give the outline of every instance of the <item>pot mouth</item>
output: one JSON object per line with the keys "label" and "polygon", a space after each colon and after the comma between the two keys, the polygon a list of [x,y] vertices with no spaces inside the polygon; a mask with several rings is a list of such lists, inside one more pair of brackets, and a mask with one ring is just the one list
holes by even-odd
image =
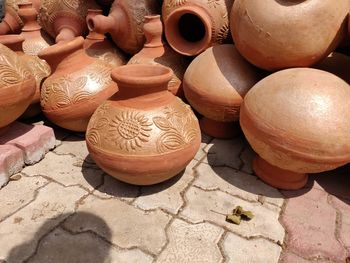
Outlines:
{"label": "pot mouth", "polygon": [[197,55],[209,47],[212,40],[212,29],[213,23],[210,15],[205,9],[199,6],[184,6],[177,9],[170,13],[164,24],[165,24],[165,34],[170,46],[179,53],[184,55],[191,56]]}

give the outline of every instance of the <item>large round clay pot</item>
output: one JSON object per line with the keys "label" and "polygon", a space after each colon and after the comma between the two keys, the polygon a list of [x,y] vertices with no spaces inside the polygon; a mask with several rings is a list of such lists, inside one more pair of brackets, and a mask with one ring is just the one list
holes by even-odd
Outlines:
{"label": "large round clay pot", "polygon": [[217,0],[213,1],[201,0],[190,0],[184,1],[164,0],[163,5],[162,12],[165,28],[165,34],[168,42],[171,47],[178,52],[184,55],[193,56],[199,54],[209,47],[217,44],[221,44],[231,37],[229,33],[229,14],[234,0]]}
{"label": "large round clay pot", "polygon": [[144,32],[146,38],[146,42],[142,50],[131,58],[127,64],[159,64],[170,67],[174,73],[173,77],[169,83],[168,88],[173,94],[183,98],[182,80],[187,67],[188,67],[189,63],[188,59],[180,54],[177,53],[173,50],[162,40],[163,28],[162,23],[160,19],[160,15],[154,15],[145,17]]}
{"label": "large round clay pot", "polygon": [[332,52],[330,55],[319,63],[314,66],[315,68],[323,70],[332,73],[346,81],[349,85],[350,83],[350,57],[344,54],[336,52]]}
{"label": "large round clay pot", "polygon": [[112,67],[107,63],[99,59],[89,57],[86,53],[83,47],[84,41],[84,37],[78,37],[73,40],[68,42],[62,41],[41,51],[38,56],[48,62],[52,71],[52,75],[47,78],[43,83],[41,91],[41,105],[43,112],[49,120],[61,127],[74,131],[85,132],[89,119],[98,106],[117,91],[117,86],[110,77]]}
{"label": "large round clay pot", "polygon": [[257,83],[246,95],[240,111],[240,124],[245,135],[252,147],[260,156],[255,159],[253,168],[257,176],[272,186],[283,189],[297,189],[303,187],[307,181],[307,173],[316,173],[334,169],[350,162],[350,103],[350,87],[345,81],[330,73],[316,69],[302,68],[284,70],[273,74]]}
{"label": "large round clay pot", "polygon": [[[120,50],[103,34],[92,31],[91,30],[86,38],[84,43],[84,47],[88,55],[95,58],[98,58],[110,64],[113,68],[118,66],[125,65],[127,61],[126,55]],[[87,20],[97,15],[102,15],[102,9],[88,9]]]}
{"label": "large round clay pot", "polygon": [[145,39],[143,32],[144,16],[158,13],[159,7],[159,3],[154,0],[118,0],[113,3],[108,16],[99,15],[92,18],[88,19],[87,23],[90,31],[94,31],[102,34],[109,33],[117,46],[127,53],[134,54],[138,52],[142,49]]}
{"label": "large round clay pot", "polygon": [[313,65],[323,59],[333,51],[344,37],[346,33],[346,23],[349,10],[350,1],[346,0],[340,0],[335,3],[333,0],[300,0],[296,1],[280,0],[268,0],[264,1],[258,0],[252,0],[248,1],[240,0],[236,0],[233,5],[231,16],[231,30],[234,42],[240,53],[249,61],[253,64],[261,68],[272,71],[285,68],[296,67],[307,67]]}
{"label": "large round clay pot", "polygon": [[125,182],[138,185],[147,185],[159,183],[172,177],[181,172],[194,157],[200,146],[201,137],[198,122],[190,107],[167,90],[168,83],[171,79],[173,74],[170,68],[158,65],[128,65],[113,69],[112,78],[117,82],[119,89],[118,93],[98,108],[90,120],[86,135],[87,146],[92,157],[95,161],[105,172],[118,179]]}
{"label": "large round clay pot", "polygon": [[4,132],[6,127],[7,126],[14,121],[22,114],[23,114],[31,102],[35,91],[35,80],[28,67],[24,61],[19,56],[4,45],[0,44],[0,110],[0,133]]}
{"label": "large round clay pot", "polygon": [[232,44],[226,44],[209,48],[194,59],[186,71],[184,79],[184,91],[187,99],[193,108],[204,116],[200,122],[202,131],[207,134],[214,137],[224,139],[228,139],[238,135],[240,130],[238,121],[239,117],[240,106],[245,95],[262,77],[258,69],[251,65],[240,55]]}

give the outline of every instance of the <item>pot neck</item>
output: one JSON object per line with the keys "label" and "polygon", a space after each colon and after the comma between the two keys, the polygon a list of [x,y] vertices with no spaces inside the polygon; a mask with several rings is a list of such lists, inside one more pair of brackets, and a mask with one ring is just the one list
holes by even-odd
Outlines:
{"label": "pot neck", "polygon": [[40,31],[41,29],[41,27],[37,21],[38,12],[36,10],[33,6],[32,3],[20,3],[22,4],[18,4],[19,9],[18,12],[19,16],[22,20],[24,24],[23,28],[22,29],[23,32]]}
{"label": "pot neck", "polygon": [[163,26],[161,21],[160,19],[160,15],[153,15],[151,16],[145,16],[145,21],[143,29],[146,40],[145,44],[144,45],[145,48],[156,48],[163,47],[165,44],[162,39],[163,30]]}

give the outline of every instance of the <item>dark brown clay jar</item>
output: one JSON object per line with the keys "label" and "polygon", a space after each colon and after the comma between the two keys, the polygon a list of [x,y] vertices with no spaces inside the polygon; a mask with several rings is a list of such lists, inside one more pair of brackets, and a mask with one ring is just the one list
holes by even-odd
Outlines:
{"label": "dark brown clay jar", "polygon": [[101,60],[89,57],[86,53],[83,47],[84,41],[83,37],[78,37],[73,40],[67,42],[63,41],[47,48],[40,52],[38,56],[48,62],[52,71],[52,75],[47,78],[43,83],[41,91],[41,106],[44,113],[49,120],[61,127],[74,131],[85,132],[89,119],[98,106],[117,91],[117,86],[112,80],[110,76],[112,68],[109,64]]}
{"label": "dark brown clay jar", "polygon": [[243,56],[254,65],[267,70],[273,71],[285,68],[296,67],[306,67],[314,65],[332,52],[342,40],[346,33],[346,23],[349,10],[350,1],[346,0],[340,0],[336,3],[332,0],[300,0],[296,1],[282,0],[278,1],[274,0],[265,0],[267,1],[255,0],[248,1],[240,0],[235,0],[230,17],[231,23],[231,31],[236,47]]}
{"label": "dark brown clay jar", "polygon": [[262,77],[258,69],[247,62],[237,51],[233,45],[229,44],[225,44],[209,48],[194,59],[186,71],[184,79],[184,91],[187,99],[193,108],[204,116],[201,120],[201,130],[205,133],[216,138],[227,139],[237,136],[240,132],[238,120],[239,116],[240,106],[245,95]]}
{"label": "dark brown clay jar", "polygon": [[350,65],[350,57],[341,53],[333,52],[329,55],[329,56],[319,63],[314,66],[315,68],[323,70],[332,73],[346,81],[349,85],[350,83],[350,71],[349,73]]}
{"label": "dark brown clay jar", "polygon": [[231,37],[229,33],[229,13],[232,6],[233,0],[217,0],[213,1],[201,0],[188,0],[184,1],[164,0],[163,3],[162,14],[164,22],[166,38],[170,46],[179,53],[189,56],[197,55],[213,45],[222,44]]}
{"label": "dark brown clay jar", "polygon": [[[98,58],[110,64],[113,68],[118,66],[125,65],[127,61],[126,55],[114,45],[111,41],[107,39],[105,35],[97,32],[90,31],[89,35],[85,38],[84,47],[88,55],[95,58]],[[102,14],[102,10],[98,9],[89,9],[86,20]]]}
{"label": "dark brown clay jar", "polygon": [[330,73],[316,69],[302,68],[296,68],[279,71],[260,81],[246,94],[240,111],[240,123],[244,134],[254,150],[260,155],[254,162],[254,171],[262,180],[275,187],[283,189],[297,189],[303,187],[307,181],[307,173],[316,173],[334,169],[350,162],[350,103],[350,87],[345,81]]}
{"label": "dark brown clay jar", "polygon": [[113,40],[116,45],[125,52],[129,54],[135,54],[141,50],[145,41],[145,38],[143,32],[144,16],[159,13],[159,3],[155,0],[119,0],[114,2],[108,16],[99,15],[87,20],[88,27],[90,31],[101,33],[101,34],[110,33]]}
{"label": "dark brown clay jar", "polygon": [[190,107],[167,90],[168,83],[171,79],[173,74],[170,68],[158,65],[128,65],[113,69],[112,77],[118,85],[120,91],[98,108],[90,120],[86,135],[87,146],[92,157],[95,161],[105,172],[118,179],[125,182],[138,185],[146,185],[155,184],[166,180],[180,173],[194,157],[200,146],[201,136],[198,122]]}
{"label": "dark brown clay jar", "polygon": [[174,73],[172,78],[168,85],[169,91],[178,96],[182,98],[183,96],[182,81],[185,71],[188,66],[189,62],[185,57],[177,53],[173,50],[162,40],[163,28],[162,23],[160,19],[160,15],[155,15],[151,16],[145,16],[144,33],[146,38],[146,42],[142,50],[131,58],[127,64],[159,64],[170,67]]}

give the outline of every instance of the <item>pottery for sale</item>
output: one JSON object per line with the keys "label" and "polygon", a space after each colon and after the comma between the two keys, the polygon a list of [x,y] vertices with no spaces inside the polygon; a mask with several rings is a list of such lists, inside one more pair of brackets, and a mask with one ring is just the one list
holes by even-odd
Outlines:
{"label": "pottery for sale", "polygon": [[51,68],[52,74],[43,83],[41,91],[41,106],[43,111],[47,118],[57,125],[70,130],[77,131],[85,131],[89,120],[91,116],[98,106],[117,91],[117,86],[112,80],[110,76],[112,68],[109,64],[99,59],[89,57],[86,53],[83,47],[84,41],[84,37],[78,37],[71,41],[63,41],[47,48],[41,51],[38,56],[47,61]]}
{"label": "pottery for sale", "polygon": [[192,107],[204,116],[201,120],[201,130],[205,133],[216,138],[227,139],[237,136],[240,130],[238,121],[239,117],[240,106],[246,93],[261,79],[261,75],[257,69],[246,61],[237,51],[233,45],[229,44],[225,44],[209,48],[194,59],[186,71],[184,79],[184,89],[185,95]]}
{"label": "pottery for sale", "polygon": [[190,107],[167,90],[168,83],[172,77],[172,69],[159,65],[128,65],[117,68],[112,71],[112,77],[118,84],[119,92],[99,107],[90,120],[86,135],[87,146],[92,157],[98,165],[108,174],[124,182],[139,185],[146,185],[155,184],[166,180],[180,173],[194,157],[200,146],[201,137],[198,122]]}
{"label": "pottery for sale", "polygon": [[253,170],[265,182],[275,187],[283,189],[297,189],[303,187],[307,181],[307,173],[316,173],[334,169],[350,162],[350,103],[350,87],[345,81],[330,73],[316,69],[302,68],[296,68],[279,71],[258,82],[245,96],[240,113],[240,123],[245,136],[252,147],[259,155],[254,162]]}

